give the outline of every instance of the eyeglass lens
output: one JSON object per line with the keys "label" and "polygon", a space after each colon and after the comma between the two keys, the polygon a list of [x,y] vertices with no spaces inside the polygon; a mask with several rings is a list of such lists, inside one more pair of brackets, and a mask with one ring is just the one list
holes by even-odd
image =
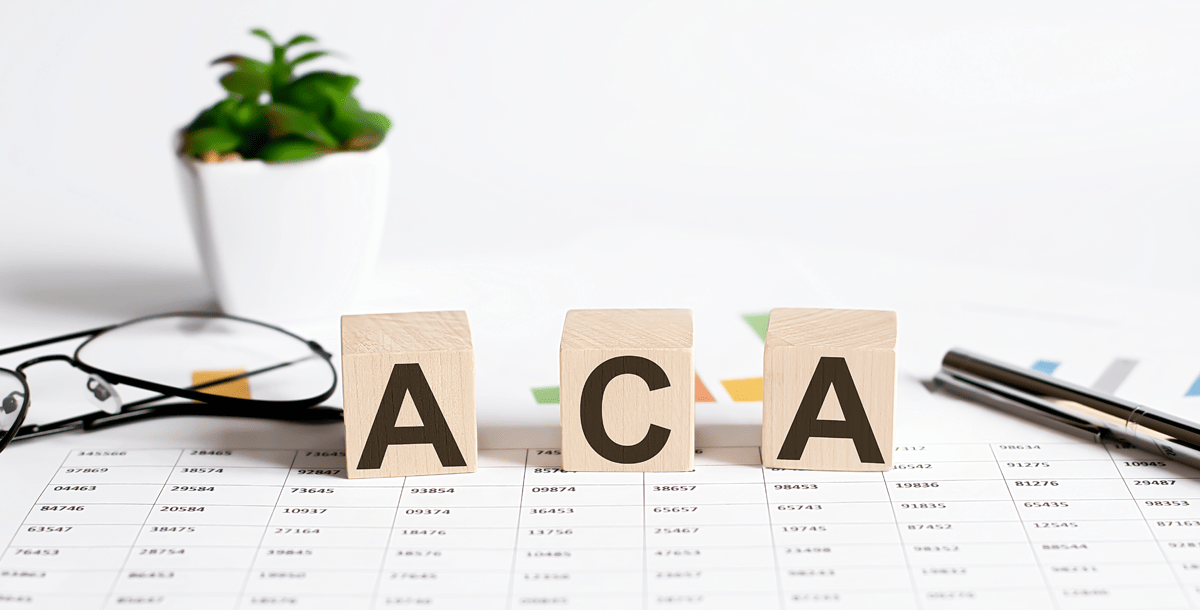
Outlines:
{"label": "eyeglass lens", "polygon": [[6,371],[0,371],[0,436],[7,432],[15,425],[27,398],[25,387],[15,375]]}
{"label": "eyeglass lens", "polygon": [[[332,369],[324,359],[316,355],[307,343],[283,332],[254,323],[219,317],[172,316],[145,320],[121,326],[100,335],[83,345],[77,353],[79,362],[100,370],[177,388],[187,388],[220,380],[243,373],[270,369],[246,378],[213,385],[199,391],[241,398],[280,401],[301,400],[317,396],[326,391],[334,381]],[[125,401],[135,398],[124,387],[119,387]]]}

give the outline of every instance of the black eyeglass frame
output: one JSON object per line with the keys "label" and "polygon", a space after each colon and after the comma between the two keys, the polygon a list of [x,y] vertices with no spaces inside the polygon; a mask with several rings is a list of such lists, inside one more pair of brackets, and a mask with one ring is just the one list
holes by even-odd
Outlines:
{"label": "black eyeglass frame", "polygon": [[[14,424],[0,439],[0,452],[11,442],[76,430],[89,431],[121,424],[164,417],[190,415],[248,417],[303,422],[341,421],[341,409],[317,406],[334,394],[338,380],[331,354],[314,341],[305,339],[283,328],[255,320],[224,314],[204,312],[173,312],[139,317],[120,323],[1,349],[0,356],[74,339],[87,337],[70,356],[63,354],[44,355],[24,362],[11,370],[0,368],[0,372],[7,373],[18,379],[24,389],[23,402]],[[99,369],[79,360],[80,351],[93,341],[108,332],[137,323],[170,317],[224,319],[252,324],[285,334],[305,344],[329,366],[332,379],[330,387],[319,395],[299,400],[277,401],[233,397],[201,392],[204,388],[246,378],[288,366],[309,358],[303,358],[229,376],[184,388],[169,386]],[[124,404],[116,414],[101,410],[46,424],[22,426],[32,403],[29,384],[23,369],[48,361],[62,361],[87,374],[97,376],[112,385],[125,385],[155,392],[160,395]],[[190,402],[166,404],[154,404],[170,398],[185,398]]]}

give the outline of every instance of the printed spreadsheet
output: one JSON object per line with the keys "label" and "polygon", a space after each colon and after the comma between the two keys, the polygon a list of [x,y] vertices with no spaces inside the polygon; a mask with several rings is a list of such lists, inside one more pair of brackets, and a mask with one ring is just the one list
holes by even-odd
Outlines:
{"label": "printed spreadsheet", "polygon": [[693,473],[563,473],[557,449],[482,450],[478,473],[404,478],[347,480],[343,453],[337,450],[83,449],[69,451],[0,558],[0,607],[51,608],[483,608],[1188,608],[1200,604],[1200,482],[1197,471],[1125,448],[1071,442],[897,446],[895,468],[887,473],[810,472],[763,469],[757,447],[699,449]]}

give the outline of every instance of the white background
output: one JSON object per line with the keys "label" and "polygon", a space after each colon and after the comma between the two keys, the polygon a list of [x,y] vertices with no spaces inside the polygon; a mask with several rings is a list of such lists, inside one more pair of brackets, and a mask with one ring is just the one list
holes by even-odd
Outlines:
{"label": "white background", "polygon": [[211,59],[232,51],[264,56],[265,45],[245,32],[262,25],[282,39],[303,30],[343,56],[310,65],[358,74],[363,105],[389,113],[396,125],[386,141],[395,167],[384,257],[393,260],[447,260],[480,254],[529,254],[631,227],[743,238],[763,235],[807,246],[829,243],[888,256],[913,255],[932,265],[941,260],[1186,291],[1196,289],[1200,255],[1200,5],[1190,2],[1096,2],[1079,2],[294,2],[7,2],[0,6],[0,294],[11,310],[61,317],[65,329],[80,315],[106,320],[209,300],[185,220],[171,145],[173,132],[222,95]]}

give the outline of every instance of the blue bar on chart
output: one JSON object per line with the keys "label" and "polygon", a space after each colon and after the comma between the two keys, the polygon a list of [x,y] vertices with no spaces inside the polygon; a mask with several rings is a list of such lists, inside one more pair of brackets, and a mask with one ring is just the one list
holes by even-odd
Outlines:
{"label": "blue bar on chart", "polygon": [[1049,375],[1053,374],[1060,364],[1060,362],[1043,360],[1038,360],[1031,366],[1032,370]]}
{"label": "blue bar on chart", "polygon": [[1191,397],[1200,396],[1200,377],[1197,377],[1189,389],[1185,394],[1185,397]]}

